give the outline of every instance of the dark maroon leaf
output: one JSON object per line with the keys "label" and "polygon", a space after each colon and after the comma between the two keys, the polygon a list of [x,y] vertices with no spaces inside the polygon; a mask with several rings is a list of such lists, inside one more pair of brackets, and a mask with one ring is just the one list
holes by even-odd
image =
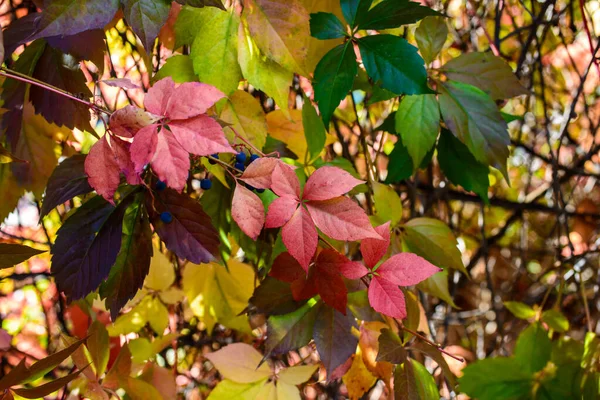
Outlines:
{"label": "dark maroon leaf", "polygon": [[[200,203],[186,195],[169,188],[161,192],[154,193],[154,197],[147,196],[147,207],[152,225],[159,236],[165,243],[168,249],[172,251],[179,257],[197,264],[210,262],[216,258],[220,242],[216,229],[212,226],[210,218],[204,211]],[[164,213],[170,213],[172,221],[167,223],[162,221],[160,216]]]}
{"label": "dark maroon leaf", "polygon": [[123,5],[125,18],[136,34],[141,40],[145,48],[148,52],[152,51],[154,42],[160,30],[167,20],[171,4],[171,0],[123,0]]}
{"label": "dark maroon leaf", "polygon": [[37,250],[27,246],[16,244],[0,243],[0,269],[9,268],[20,263],[25,261],[34,256],[46,251]]}
{"label": "dark maroon leaf", "polygon": [[49,179],[44,200],[42,205],[40,219],[47,215],[53,209],[57,206],[79,195],[91,192],[93,190],[89,184],[87,176],[84,170],[84,164],[86,155],[75,155],[66,159],[56,167]]}
{"label": "dark maroon leaf", "polygon": [[80,299],[96,289],[108,276],[111,268],[114,264],[121,247],[122,222],[127,205],[122,201],[116,208],[99,196],[96,196],[88,201],[71,216],[66,221],[58,231],[56,241],[52,249],[52,260],[51,269],[60,291],[64,292],[69,300]]}
{"label": "dark maroon leaf", "polygon": [[152,241],[152,233],[144,204],[144,193],[139,193],[127,209],[124,217],[121,249],[106,281],[102,283],[99,290],[101,297],[106,299],[106,306],[110,309],[112,321],[115,320],[121,308],[132,298],[143,285],[145,277],[148,273],[153,252]]}
{"label": "dark maroon leaf", "polygon": [[105,42],[105,34],[103,29],[94,29],[82,32],[75,35],[67,36],[57,36],[45,38],[50,46],[74,57],[79,61],[86,60],[93,62],[102,72],[104,67]]}
{"label": "dark maroon leaf", "polygon": [[5,49],[4,60],[9,59],[12,53],[20,46],[30,41],[37,28],[38,21],[41,17],[41,13],[31,13],[10,23],[4,31],[3,33]]}
{"label": "dark maroon leaf", "polygon": [[65,376],[36,387],[34,388],[22,388],[12,389],[13,392],[19,396],[28,399],[38,399],[43,398],[60,389],[67,385],[76,378],[77,378],[82,371],[77,371]]}
{"label": "dark maroon leaf", "polygon": [[[90,98],[92,95],[85,83],[85,78],[79,67],[78,61],[74,58],[66,55],[59,50],[47,46],[38,60],[33,74],[34,78],[84,98]],[[83,104],[37,86],[31,86],[29,96],[37,114],[41,114],[46,120],[60,126],[66,126],[71,129],[76,128],[83,130],[91,131],[89,108]]]}
{"label": "dark maroon leaf", "polygon": [[386,361],[395,364],[402,364],[407,358],[407,353],[400,338],[396,333],[389,329],[382,329],[378,339],[379,349],[377,356],[376,361]]}
{"label": "dark maroon leaf", "polygon": [[36,38],[58,36],[65,36],[74,35],[92,29],[102,29],[112,20],[119,8],[119,0],[55,0],[47,2],[38,23],[37,32],[34,36]]}
{"label": "dark maroon leaf", "polygon": [[335,369],[355,353],[358,344],[358,340],[351,332],[352,327],[358,328],[352,313],[348,312],[344,315],[331,307],[324,305],[319,312],[314,327],[314,340],[322,362],[327,370],[327,375],[330,376]]}

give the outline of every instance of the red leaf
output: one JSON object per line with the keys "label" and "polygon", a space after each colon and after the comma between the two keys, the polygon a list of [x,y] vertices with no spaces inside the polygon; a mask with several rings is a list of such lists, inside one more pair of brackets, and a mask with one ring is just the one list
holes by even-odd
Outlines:
{"label": "red leaf", "polygon": [[381,236],[375,231],[371,225],[368,217],[362,208],[353,201],[345,197],[340,197],[329,200],[321,201],[308,201],[306,205],[315,224],[320,229],[328,236],[337,240],[352,241],[369,238],[381,239]]}
{"label": "red leaf", "polygon": [[178,191],[183,189],[187,181],[190,164],[188,152],[181,146],[172,133],[166,129],[162,129],[156,136],[156,147],[154,155],[151,161],[152,167],[158,176],[160,180],[164,181],[168,186]]}
{"label": "red leaf", "polygon": [[292,293],[294,300],[299,301],[310,299],[318,294],[317,284],[316,282],[317,276],[312,269],[308,276],[309,277],[304,277],[292,282],[291,287]]}
{"label": "red leaf", "polygon": [[280,197],[274,200],[269,206],[266,219],[266,228],[277,228],[282,226],[288,222],[297,208],[299,203],[297,199],[286,195],[287,196]]}
{"label": "red leaf", "polygon": [[222,128],[218,122],[211,118],[205,115],[200,115],[196,117],[188,120],[174,121],[168,125],[176,138],[183,148],[184,148],[190,153],[201,156],[206,156],[217,153],[235,153],[235,150],[230,146],[225,137]]}
{"label": "red leaf", "polygon": [[191,118],[205,113],[216,102],[226,96],[213,86],[197,82],[190,82],[184,83],[176,87],[175,83],[169,76],[154,84],[149,90],[145,98],[144,103],[147,110],[155,114],[162,115],[174,120]]}
{"label": "red leaf", "polygon": [[279,196],[289,196],[300,200],[300,183],[294,171],[289,165],[282,163],[278,163],[273,170],[271,190]]}
{"label": "red leaf", "polygon": [[240,178],[243,181],[256,188],[263,189],[267,189],[271,188],[273,171],[276,165],[282,162],[275,158],[263,157],[252,162],[246,169]]}
{"label": "red leaf", "polygon": [[295,259],[287,251],[277,256],[273,263],[272,267],[269,273],[269,275],[284,282],[291,283],[299,279],[304,279],[306,276],[306,272]]}
{"label": "red leaf", "polygon": [[[318,254],[317,263],[320,269],[333,272],[334,271],[340,273],[349,279],[358,279],[366,275],[368,271],[361,263],[352,261],[335,250],[325,249]],[[345,310],[340,312],[345,313]]]}
{"label": "red leaf", "polygon": [[258,196],[240,184],[237,184],[234,193],[232,203],[232,216],[242,231],[247,235],[254,240],[257,240],[265,221],[264,211],[264,207],[262,202]]}
{"label": "red leaf", "polygon": [[404,295],[397,285],[375,275],[369,284],[368,295],[369,302],[375,311],[389,316],[395,318],[402,319],[406,317],[406,308]]}
{"label": "red leaf", "polygon": [[317,290],[324,302],[337,310],[344,315],[346,315],[347,297],[347,289],[340,273],[336,269],[330,270],[327,265],[323,265],[319,262],[320,256],[315,266],[316,282]]}
{"label": "red leaf", "polygon": [[376,271],[384,279],[397,285],[406,286],[410,286],[415,285],[436,273],[443,270],[435,266],[419,256],[412,253],[400,253],[393,256],[382,264]]}
{"label": "red leaf", "polygon": [[133,137],[138,131],[144,127],[152,124],[159,120],[160,117],[147,112],[140,108],[130,105],[116,111],[111,115],[109,123],[110,130],[116,135],[128,138]]}
{"label": "red leaf", "polygon": [[141,181],[139,177],[135,172],[129,154],[129,143],[123,141],[115,137],[110,137],[110,142],[108,133],[102,137],[91,149],[85,161],[85,171],[88,176],[89,183],[96,191],[100,195],[113,204],[113,197],[120,183],[120,172],[124,173],[129,183],[138,185]]}
{"label": "red leaf", "polygon": [[298,207],[291,218],[284,226],[282,230],[282,236],[283,242],[290,253],[300,264],[308,272],[308,267],[316,250],[318,241],[318,234],[311,218],[307,211],[302,207]]}
{"label": "red leaf", "polygon": [[139,130],[136,135],[130,148],[131,158],[134,164],[136,172],[141,173],[143,170],[146,164],[150,163],[156,150],[158,131],[158,125],[153,124]]}
{"label": "red leaf", "polygon": [[325,166],[316,170],[309,178],[304,188],[303,200],[327,200],[344,195],[358,185],[365,182],[355,178],[347,172],[337,167]]}
{"label": "red leaf", "polygon": [[361,253],[366,266],[371,269],[380,261],[387,251],[390,243],[390,222],[388,222],[375,228],[375,231],[380,234],[383,240],[369,238],[361,241]]}

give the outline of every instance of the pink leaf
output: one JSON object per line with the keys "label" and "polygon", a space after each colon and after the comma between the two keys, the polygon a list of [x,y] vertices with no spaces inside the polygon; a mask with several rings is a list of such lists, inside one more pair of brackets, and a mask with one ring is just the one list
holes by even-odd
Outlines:
{"label": "pink leaf", "polygon": [[158,121],[162,117],[147,112],[140,108],[130,105],[116,111],[110,116],[109,126],[110,130],[116,135],[128,138],[132,137],[141,129]]}
{"label": "pink leaf", "polygon": [[298,200],[293,197],[287,196],[276,198],[269,206],[266,221],[265,228],[277,228],[286,224],[291,218],[299,204]]}
{"label": "pink leaf", "polygon": [[308,201],[306,205],[315,224],[320,229],[328,236],[337,240],[352,241],[369,238],[381,239],[381,236],[375,231],[371,225],[368,217],[362,208],[353,201],[345,197],[340,197],[329,200],[321,201]]}
{"label": "pink leaf", "polygon": [[132,185],[138,185],[142,183],[140,176],[136,173],[134,165],[130,155],[130,149],[131,145],[130,143],[120,139],[116,136],[112,136],[111,139],[112,148],[114,155],[121,172],[125,175],[127,182]]}
{"label": "pink leaf", "polygon": [[406,317],[406,308],[404,295],[397,285],[379,277],[375,276],[370,283],[368,291],[368,296],[369,302],[375,311],[394,318],[402,319]]}
{"label": "pink leaf", "polygon": [[168,125],[175,137],[181,145],[184,148],[190,153],[201,156],[207,156],[216,153],[236,153],[236,151],[230,146],[225,137],[222,128],[218,122],[204,114],[191,119],[174,121]]}
{"label": "pink leaf", "polygon": [[276,165],[282,162],[275,158],[263,157],[252,162],[245,170],[240,179],[252,186],[259,189],[267,189],[271,188],[273,171]]}
{"label": "pink leaf", "polygon": [[166,185],[180,192],[184,187],[187,181],[190,166],[189,155],[187,151],[183,149],[172,133],[163,128],[157,136],[156,150],[151,161],[152,168],[156,173],[160,180],[166,183]]}
{"label": "pink leaf", "polygon": [[285,163],[278,163],[275,167],[273,172],[271,190],[279,196],[289,196],[299,200],[300,197],[300,183],[293,169]]}
{"label": "pink leaf", "polygon": [[410,286],[415,285],[436,273],[443,270],[435,266],[416,254],[410,253],[400,253],[393,256],[382,264],[376,271],[381,277],[397,285],[406,286]]}
{"label": "pink leaf", "polygon": [[376,265],[387,252],[390,242],[390,222],[388,222],[375,228],[375,231],[380,234],[383,240],[369,238],[361,241],[361,253],[366,266],[371,269]]}
{"label": "pink leaf", "polygon": [[307,275],[305,271],[296,260],[296,259],[289,254],[289,252],[284,252],[277,256],[273,263],[272,267],[269,273],[269,275],[284,282],[291,283],[299,279],[305,279]]}
{"label": "pink leaf", "polygon": [[232,216],[242,231],[247,235],[254,240],[257,240],[265,221],[264,208],[263,203],[257,195],[241,185],[242,184],[237,184],[234,193],[232,203]]}
{"label": "pink leaf", "polygon": [[100,82],[112,87],[116,87],[126,89],[140,89],[140,86],[137,85],[127,78],[110,78],[112,79],[101,80]]}
{"label": "pink leaf", "polygon": [[176,87],[172,78],[168,77],[157,82],[148,92],[145,98],[144,103],[146,109],[152,113],[165,116],[173,120],[186,119],[194,117],[205,113],[217,101],[226,96],[213,86],[197,82],[190,82],[184,83]]}
{"label": "pink leaf", "polygon": [[356,186],[365,182],[355,178],[347,172],[337,167],[326,166],[318,169],[309,177],[304,188],[303,198],[306,200],[328,200],[345,194],[351,190]]}
{"label": "pink leaf", "polygon": [[366,275],[368,271],[361,263],[352,261],[335,250],[325,249],[318,254],[317,263],[320,269],[335,272],[339,272],[347,278],[350,279],[358,279]]}
{"label": "pink leaf", "polygon": [[284,226],[282,230],[282,236],[283,242],[291,255],[298,261],[305,271],[308,271],[308,267],[316,250],[318,241],[318,234],[308,212],[302,207],[298,207],[292,217]]}
{"label": "pink leaf", "polygon": [[104,135],[97,143],[93,145],[85,161],[85,171],[88,176],[89,184],[95,189],[97,193],[111,203],[114,204],[113,197],[120,183],[120,169],[116,158],[108,141],[108,135]]}
{"label": "pink leaf", "polygon": [[143,170],[146,164],[150,163],[156,150],[158,131],[158,125],[150,125],[143,128],[137,132],[130,148],[131,158],[134,164],[136,172],[141,173]]}

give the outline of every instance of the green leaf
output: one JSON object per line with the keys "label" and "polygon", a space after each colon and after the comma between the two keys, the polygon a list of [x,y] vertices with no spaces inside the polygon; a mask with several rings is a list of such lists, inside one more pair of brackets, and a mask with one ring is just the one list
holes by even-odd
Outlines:
{"label": "green leaf", "polygon": [[358,340],[352,333],[352,327],[359,329],[352,314],[348,312],[344,315],[331,307],[324,305],[319,310],[314,326],[314,332],[313,337],[321,360],[326,369],[328,376],[331,376],[334,369],[341,365],[350,357],[355,353],[358,344]]}
{"label": "green leaf", "polygon": [[377,362],[382,361],[386,361],[395,364],[401,364],[407,360],[407,353],[400,337],[390,329],[382,329],[378,339],[379,349],[376,359]]}
{"label": "green leaf", "polygon": [[533,382],[533,376],[522,369],[518,361],[513,358],[500,357],[481,360],[467,366],[463,371],[463,375],[459,380],[460,390],[471,397],[481,400],[500,400],[531,399],[531,389]]}
{"label": "green leaf", "polygon": [[272,60],[266,57],[258,48],[254,40],[253,40],[246,31],[245,35],[240,34],[238,45],[238,61],[244,78],[254,87],[264,92],[271,97],[284,113],[288,113],[289,89],[294,77],[293,72],[286,69]]}
{"label": "green leaf", "polygon": [[267,339],[265,343],[265,356],[284,354],[293,349],[297,349],[308,344],[313,337],[313,328],[319,307],[315,301],[309,301],[302,307],[291,313],[283,315],[269,317],[267,324]]}
{"label": "green leaf", "polygon": [[422,95],[405,96],[402,101],[395,115],[395,127],[413,160],[413,165],[420,165],[426,155],[434,145],[438,135],[440,122],[440,113],[438,103],[434,94]]}
{"label": "green leaf", "polygon": [[420,23],[415,32],[415,36],[421,55],[427,63],[431,63],[435,59],[442,49],[446,41],[448,34],[448,27],[445,19],[438,17],[425,17]]}
{"label": "green leaf", "polygon": [[398,95],[388,90],[381,88],[380,84],[375,84],[372,89],[372,93],[370,97],[369,97],[367,101],[367,106],[381,101],[386,101],[398,97]]}
{"label": "green leaf", "polygon": [[359,25],[359,29],[366,30],[380,30],[397,28],[405,25],[414,23],[428,16],[440,16],[440,13],[428,7],[425,7],[416,2],[405,0],[385,0],[373,7],[364,18],[364,21]]}
{"label": "green leaf", "polygon": [[416,218],[407,222],[403,227],[402,239],[404,244],[409,251],[417,254],[439,267],[444,269],[449,268],[460,271],[467,275],[467,272],[462,261],[462,256],[459,249],[457,240],[450,228],[443,222],[437,219],[425,218]]}
{"label": "green leaf", "polygon": [[448,270],[444,270],[444,271],[437,273],[418,284],[417,287],[418,289],[430,294],[446,302],[454,308],[458,308],[449,292],[448,283]]}
{"label": "green leaf", "polygon": [[27,246],[16,244],[0,243],[0,269],[9,268],[27,260],[32,257],[45,252],[45,251],[38,250]]}
{"label": "green leaf", "polygon": [[243,142],[237,137],[233,130],[238,134],[261,150],[265,144],[267,135],[267,123],[265,114],[259,101],[248,92],[237,90],[226,99],[223,100],[224,104],[219,116],[221,120],[232,126],[224,128],[224,132],[230,143],[242,144]]}
{"label": "green leaf", "polygon": [[310,164],[314,160],[319,157],[319,156],[325,147],[326,137],[327,133],[322,121],[319,117],[310,99],[305,96],[302,111],[302,122],[307,145],[307,157],[306,163]]}
{"label": "green leaf", "polygon": [[199,17],[199,9],[189,6],[185,6],[181,8],[174,25],[175,41],[175,48],[179,48],[185,45],[190,46],[192,45],[197,35],[198,26],[197,26],[196,22]]}
{"label": "green leaf", "polygon": [[447,126],[454,135],[464,143],[479,162],[497,168],[507,178],[506,161],[509,153],[508,146],[510,142],[507,125],[493,100],[483,91],[473,86],[458,82],[446,82],[437,86],[440,93],[438,98],[443,118]]}
{"label": "green leaf", "polygon": [[502,304],[516,317],[525,320],[532,318],[536,315],[536,311],[528,305],[521,302],[511,301],[507,301]]}
{"label": "green leaf", "polygon": [[522,370],[532,374],[543,369],[550,359],[552,348],[552,344],[548,336],[548,332],[543,328],[539,322],[536,322],[523,331],[519,336],[514,351],[514,357],[520,364]]}
{"label": "green leaf", "polygon": [[188,56],[184,55],[175,55],[168,58],[166,62],[152,79],[153,83],[167,77],[171,77],[175,83],[193,82],[199,80],[194,71],[192,59]]}
{"label": "green leaf", "polygon": [[366,17],[367,13],[373,2],[373,0],[340,0],[340,3],[343,15],[347,23],[353,28],[362,23]]}
{"label": "green leaf", "polygon": [[402,203],[401,199],[394,189],[388,185],[374,182],[372,184],[375,208],[374,218],[379,226],[380,225],[390,220],[392,228],[396,226],[402,218]]}
{"label": "green leaf", "polygon": [[319,12],[310,14],[310,22],[311,36],[323,40],[341,38],[347,35],[346,30],[343,24],[334,14],[325,12]]}
{"label": "green leaf", "polygon": [[451,79],[457,81],[475,86],[487,93],[493,100],[505,99],[529,93],[527,89],[522,85],[508,64],[501,58],[492,54],[491,52],[471,52],[461,54],[460,56],[449,61],[442,67],[442,71]]}
{"label": "green leaf", "polygon": [[413,164],[410,155],[399,136],[392,152],[389,154],[388,173],[385,182],[386,184],[397,183],[411,177],[413,173]]}
{"label": "green leaf", "polygon": [[399,94],[423,94],[432,93],[427,84],[427,73],[424,66],[424,61],[418,53],[417,48],[408,43],[405,39],[392,35],[382,34],[358,39],[357,41],[365,68],[369,76],[376,82],[380,81],[383,88]]}
{"label": "green leaf", "polygon": [[349,309],[356,318],[362,321],[382,321],[381,314],[377,313],[373,309],[370,305],[368,298],[367,290],[362,290],[348,293],[348,303],[347,305]]}
{"label": "green leaf", "polygon": [[438,389],[434,379],[424,366],[415,360],[407,359],[402,365],[397,367],[394,376],[394,392],[397,400],[439,400],[440,397]]}
{"label": "green leaf", "polygon": [[594,361],[600,359],[600,340],[594,332],[588,332],[585,337],[584,344],[584,352],[583,356],[581,360],[581,367],[586,369],[591,367],[593,365]]}
{"label": "green leaf", "polygon": [[210,393],[207,400],[255,400],[261,389],[266,383],[267,379],[252,383],[246,383],[246,384],[234,382],[226,379],[218,383],[217,385]]}
{"label": "green leaf", "polygon": [[291,313],[299,307],[293,299],[291,288],[289,283],[283,282],[277,279],[267,276],[255,290],[249,301],[256,308],[258,312],[268,315],[279,315]]}
{"label": "green leaf", "polygon": [[358,71],[354,49],[351,41],[345,44],[336,46],[325,55],[318,64],[315,70],[313,83],[315,92],[314,97],[318,104],[325,125],[327,128],[335,109],[346,96],[349,90],[351,90],[354,79]]}
{"label": "green leaf", "polygon": [[207,7],[196,10],[195,27],[196,35],[192,45],[190,56],[193,62],[194,70],[200,81],[215,86],[227,95],[237,90],[242,74],[238,61],[238,38],[239,18],[236,13],[223,11],[213,7]]}
{"label": "green leaf", "polygon": [[176,0],[177,3],[190,6],[191,7],[214,7],[218,8],[222,10],[226,10],[226,9],[223,5],[222,0]]}
{"label": "green leaf", "polygon": [[480,196],[486,204],[489,204],[488,192],[489,184],[489,168],[477,161],[469,149],[448,130],[443,129],[438,144],[438,160],[441,168],[445,175],[453,184],[462,186],[465,190],[474,192]]}
{"label": "green leaf", "polygon": [[109,337],[107,330],[103,324],[96,320],[92,324],[88,330],[88,334],[89,336],[86,343],[94,366],[96,371],[96,377],[101,378],[106,370],[108,363],[110,354]]}
{"label": "green leaf", "polygon": [[123,9],[125,18],[130,25],[132,29],[141,40],[147,52],[151,52],[154,47],[154,42],[162,26],[166,23],[171,5],[171,1],[165,0],[123,0]]}
{"label": "green leaf", "polygon": [[121,242],[121,249],[106,281],[101,284],[99,291],[101,298],[105,299],[106,307],[110,310],[112,319],[114,322],[120,310],[128,301],[134,297],[143,284],[150,267],[150,260],[153,254],[152,243],[152,233],[144,205],[143,193],[136,195],[136,200],[126,209],[123,224],[123,234]]}
{"label": "green leaf", "polygon": [[62,36],[74,35],[81,32],[93,29],[103,29],[113,18],[119,7],[119,0],[83,0],[79,1],[67,0],[54,0],[46,3],[40,19],[37,26],[37,33],[30,40],[41,37]]}
{"label": "green leaf", "polygon": [[552,329],[558,332],[565,332],[569,330],[569,322],[567,318],[559,311],[551,309],[543,312],[541,317],[542,321],[546,323]]}

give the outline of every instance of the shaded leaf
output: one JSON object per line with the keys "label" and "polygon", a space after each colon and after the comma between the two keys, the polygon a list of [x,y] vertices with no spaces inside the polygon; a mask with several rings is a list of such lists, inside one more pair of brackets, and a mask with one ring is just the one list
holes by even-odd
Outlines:
{"label": "shaded leaf", "polygon": [[379,351],[376,360],[379,361],[386,361],[395,364],[401,364],[407,360],[407,353],[399,336],[389,329],[382,329],[378,340],[379,344]]}
{"label": "shaded leaf", "polygon": [[222,0],[176,0],[177,3],[187,5],[193,7],[216,7],[225,10],[225,8],[222,3]]}
{"label": "shaded leaf", "polygon": [[438,16],[442,14],[428,7],[423,6],[417,2],[405,0],[387,0],[379,3],[372,8],[363,19],[365,20],[359,25],[359,29],[370,30],[380,30],[397,28],[401,26],[414,23],[428,16]]}
{"label": "shaded leaf", "polygon": [[65,386],[79,376],[81,371],[77,371],[70,374],[47,383],[42,385],[35,388],[28,389],[24,388],[18,389],[12,389],[13,392],[19,396],[29,399],[37,399],[42,398],[56,391]]}
{"label": "shaded leaf", "polygon": [[438,17],[431,17],[431,16],[423,19],[415,31],[415,36],[420,52],[426,63],[430,63],[435,59],[442,49],[446,41],[448,34],[448,28],[445,19]]}
{"label": "shaded leaf", "polygon": [[101,378],[106,370],[109,359],[109,336],[107,331],[103,324],[96,320],[91,325],[88,330],[87,346],[94,366],[96,371],[96,377]]}
{"label": "shaded leaf", "polygon": [[358,339],[353,335],[351,331],[353,327],[359,329],[351,312],[345,315],[334,309],[327,306],[322,306],[318,314],[314,326],[314,339],[320,358],[326,369],[328,377],[332,375],[333,370],[344,363],[356,350],[358,343]]}
{"label": "shaded leaf", "polygon": [[360,24],[364,21],[367,16],[367,12],[371,6],[374,0],[341,0],[340,2],[343,15],[347,23],[353,28]]}
{"label": "shaded leaf", "polygon": [[57,166],[54,170],[48,181],[40,215],[40,219],[47,215],[51,210],[76,196],[88,193],[93,190],[88,182],[88,178],[85,172],[84,166],[86,155],[81,155],[77,154],[66,159]]}
{"label": "shaded leaf", "polygon": [[169,13],[171,2],[167,0],[123,0],[123,9],[125,18],[135,33],[141,40],[147,52],[152,52],[154,46],[154,42],[160,30],[167,20]]}
{"label": "shaded leaf", "polygon": [[45,251],[34,249],[30,247],[18,244],[0,243],[0,269],[9,268],[27,260],[32,257],[45,252]]}
{"label": "shaded leaf", "polygon": [[283,354],[307,345],[313,339],[313,327],[320,308],[315,301],[310,301],[298,309],[288,314],[268,317],[267,326],[267,338],[265,344],[265,357]]}
{"label": "shaded leaf", "polygon": [[341,38],[347,35],[345,27],[339,19],[334,14],[325,12],[319,12],[310,14],[310,26],[311,36],[323,40]]}
{"label": "shaded leaf", "polygon": [[386,184],[397,183],[411,177],[413,172],[413,166],[412,159],[407,149],[399,138],[389,156],[388,173],[385,182]]}

